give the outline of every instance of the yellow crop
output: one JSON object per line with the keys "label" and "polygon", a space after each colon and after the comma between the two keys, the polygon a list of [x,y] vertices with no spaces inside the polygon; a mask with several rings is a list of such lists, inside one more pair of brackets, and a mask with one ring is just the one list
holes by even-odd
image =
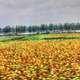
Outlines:
{"label": "yellow crop", "polygon": [[67,80],[71,79],[72,80],[72,79],[77,77],[80,76],[80,40],[61,40],[56,41],[40,41],[36,42],[24,41],[16,41],[8,44],[7,42],[7,45],[9,46],[0,47],[0,80]]}

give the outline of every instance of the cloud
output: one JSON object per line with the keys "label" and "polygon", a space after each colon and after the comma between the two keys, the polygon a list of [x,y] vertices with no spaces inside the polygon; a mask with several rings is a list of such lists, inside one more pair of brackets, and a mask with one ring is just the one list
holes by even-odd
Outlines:
{"label": "cloud", "polygon": [[45,1],[41,0],[6,0],[8,1],[4,0],[0,0],[0,4],[1,6],[6,8],[10,8],[23,9],[31,7],[34,7],[35,9],[35,6],[38,6],[44,3],[46,3],[44,2],[48,0],[43,0]]}
{"label": "cloud", "polygon": [[4,0],[0,0],[0,5],[7,8],[16,8],[17,9],[18,8],[19,9],[33,7],[35,8],[40,6],[44,7],[43,6],[45,7],[56,8],[59,7],[57,8],[61,7],[63,8],[66,7],[72,7],[77,6],[75,7],[80,6],[80,0],[6,0],[8,1]]}
{"label": "cloud", "polygon": [[0,24],[35,24],[48,23],[46,24],[51,23],[57,23],[72,22],[76,22],[80,21],[80,0],[6,0],[8,1],[4,0],[0,0]]}

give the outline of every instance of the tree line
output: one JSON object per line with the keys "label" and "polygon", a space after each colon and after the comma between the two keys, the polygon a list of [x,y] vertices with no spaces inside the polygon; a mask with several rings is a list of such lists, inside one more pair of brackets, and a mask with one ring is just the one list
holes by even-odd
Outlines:
{"label": "tree line", "polygon": [[28,26],[18,25],[13,27],[9,25],[5,26],[4,28],[0,28],[0,33],[9,34],[7,33],[11,34],[9,33],[13,34],[17,34],[16,35],[19,33],[37,33],[35,34],[44,33],[56,33],[69,32],[74,31],[75,33],[75,30],[80,30],[80,23],[65,23],[63,24],[52,24],[46,25],[48,24],[42,24],[38,26],[36,25]]}

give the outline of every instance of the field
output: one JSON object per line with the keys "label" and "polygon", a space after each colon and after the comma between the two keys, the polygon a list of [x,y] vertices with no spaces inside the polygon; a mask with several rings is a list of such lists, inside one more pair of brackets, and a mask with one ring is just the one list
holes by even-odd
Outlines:
{"label": "field", "polygon": [[69,33],[71,34],[48,34],[40,35],[24,36],[17,36],[13,38],[12,36],[1,37],[0,40],[0,80],[80,80],[80,39],[80,34],[78,33],[73,34]]}
{"label": "field", "polygon": [[38,41],[51,40],[62,40],[69,39],[67,40],[72,39],[80,39],[80,34],[78,33],[66,33],[62,34],[40,34],[34,35],[36,34],[32,35],[29,35],[25,36],[27,35],[21,36],[0,36],[0,42],[6,42],[19,40],[20,41],[27,41],[25,40],[30,41]]}

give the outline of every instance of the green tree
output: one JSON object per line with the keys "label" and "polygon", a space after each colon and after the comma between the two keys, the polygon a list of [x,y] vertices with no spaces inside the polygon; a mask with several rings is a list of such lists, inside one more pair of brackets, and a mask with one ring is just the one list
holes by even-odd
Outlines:
{"label": "green tree", "polygon": [[10,25],[6,26],[3,28],[3,32],[6,33],[10,33],[12,30],[10,26],[8,26]]}

